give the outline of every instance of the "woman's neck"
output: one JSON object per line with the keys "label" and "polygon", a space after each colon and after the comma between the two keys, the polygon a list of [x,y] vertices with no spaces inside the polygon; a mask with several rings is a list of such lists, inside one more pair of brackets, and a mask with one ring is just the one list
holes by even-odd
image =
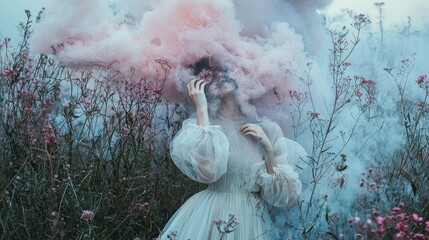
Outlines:
{"label": "woman's neck", "polygon": [[243,117],[244,115],[242,111],[241,112],[241,108],[236,99],[235,95],[227,95],[229,96],[225,96],[221,99],[220,110],[220,114],[224,117],[228,118],[232,118]]}

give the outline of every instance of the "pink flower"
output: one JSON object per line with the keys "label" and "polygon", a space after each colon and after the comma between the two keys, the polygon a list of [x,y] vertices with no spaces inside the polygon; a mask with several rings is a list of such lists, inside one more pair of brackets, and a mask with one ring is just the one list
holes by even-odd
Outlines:
{"label": "pink flower", "polygon": [[425,74],[421,74],[416,80],[417,84],[419,84],[419,85],[423,83],[427,77],[427,75]]}
{"label": "pink flower", "polygon": [[151,93],[153,94],[151,95],[157,95],[161,94],[162,90],[160,89],[152,89]]}
{"label": "pink flower", "polygon": [[203,69],[199,75],[200,78],[203,79],[208,80],[212,78],[213,74],[213,72],[209,70]]}
{"label": "pink flower", "polygon": [[421,238],[426,237],[424,235],[420,233],[416,233],[414,236],[414,238]]}
{"label": "pink flower", "polygon": [[4,69],[2,73],[3,76],[7,76],[11,74],[13,72],[8,69]]}
{"label": "pink flower", "polygon": [[400,212],[402,209],[399,207],[395,207],[391,210],[395,212]]}
{"label": "pink flower", "polygon": [[372,87],[376,85],[375,81],[373,80],[368,79],[364,79],[362,80],[361,81],[361,85],[366,85]]}
{"label": "pink flower", "polygon": [[413,220],[416,221],[423,221],[423,218],[418,216],[417,214],[413,213],[412,216]]}
{"label": "pink flower", "polygon": [[146,214],[149,212],[149,203],[147,202],[143,202],[145,203],[138,203],[137,206],[138,210]]}
{"label": "pink flower", "polygon": [[405,237],[405,233],[401,231],[394,236],[397,238],[401,238]]}
{"label": "pink flower", "polygon": [[376,183],[374,182],[372,182],[368,185],[371,187],[377,186],[376,185]]}
{"label": "pink flower", "polygon": [[360,181],[359,186],[362,187],[364,186],[364,182],[362,181]]}
{"label": "pink flower", "polygon": [[376,218],[377,222],[378,225],[382,225],[384,222],[384,218],[380,216],[379,216]]}
{"label": "pink flower", "polygon": [[360,222],[360,218],[358,217],[352,217],[354,218],[349,218],[348,221],[350,223],[356,223]]}
{"label": "pink flower", "polygon": [[321,114],[317,112],[312,112],[311,111],[310,116],[312,119],[319,118],[317,117]]}

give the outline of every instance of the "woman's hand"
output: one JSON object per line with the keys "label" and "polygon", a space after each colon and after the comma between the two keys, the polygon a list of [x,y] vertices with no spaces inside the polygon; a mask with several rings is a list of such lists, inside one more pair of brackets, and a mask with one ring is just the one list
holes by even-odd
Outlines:
{"label": "woman's hand", "polygon": [[240,133],[244,135],[248,135],[252,136],[260,142],[265,151],[272,151],[272,145],[269,139],[261,127],[255,124],[249,123],[242,125],[240,129]]}
{"label": "woman's hand", "polygon": [[203,126],[208,126],[209,124],[208,109],[207,99],[204,90],[204,88],[207,83],[204,79],[198,78],[191,80],[187,85],[189,97],[190,97],[194,105],[195,105],[197,117],[197,124]]}
{"label": "woman's hand", "polygon": [[249,123],[242,125],[240,129],[240,133],[244,135],[249,135],[257,139],[264,149],[265,153],[265,165],[268,173],[273,174],[274,172],[273,166],[274,167],[278,166],[277,165],[274,154],[273,149],[271,142],[266,134],[261,127],[255,124]]}
{"label": "woman's hand", "polygon": [[192,101],[196,108],[197,112],[200,111],[207,111],[207,101],[206,96],[204,92],[204,87],[207,83],[204,79],[196,78],[192,80],[191,80],[187,85],[189,97],[190,97]]}

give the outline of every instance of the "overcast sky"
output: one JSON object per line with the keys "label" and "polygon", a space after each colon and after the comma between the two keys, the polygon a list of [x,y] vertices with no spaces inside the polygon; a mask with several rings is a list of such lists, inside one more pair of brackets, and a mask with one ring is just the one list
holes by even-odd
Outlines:
{"label": "overcast sky", "polygon": [[[15,39],[18,35],[17,26],[20,22],[25,20],[25,15],[24,10],[29,8],[35,16],[40,11],[41,7],[46,6],[47,0],[0,0],[0,36],[4,37],[9,36]],[[413,20],[414,26],[421,28],[429,26],[429,18],[427,14],[429,11],[429,0],[384,0],[385,4],[385,10],[386,22],[393,24],[401,24],[405,22],[408,16],[411,16]],[[377,12],[376,8],[373,6],[374,2],[380,2],[380,0],[335,0],[328,12],[333,14],[343,8],[350,8],[359,13],[364,13],[376,16]]]}

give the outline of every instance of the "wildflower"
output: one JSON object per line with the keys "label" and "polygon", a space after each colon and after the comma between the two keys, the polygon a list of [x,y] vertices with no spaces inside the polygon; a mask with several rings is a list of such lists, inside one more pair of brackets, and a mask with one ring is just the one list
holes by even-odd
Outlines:
{"label": "wildflower", "polygon": [[94,216],[94,212],[89,210],[85,210],[82,212],[81,219],[86,221],[88,221],[86,222],[93,220]]}
{"label": "wildflower", "polygon": [[321,114],[320,113],[316,112],[311,112],[310,115],[312,119],[319,118],[317,117]]}
{"label": "wildflower", "polygon": [[391,210],[395,212],[400,212],[402,209],[399,207],[395,207]]}
{"label": "wildflower", "polygon": [[362,181],[360,181],[359,186],[362,187],[364,186],[364,182]]}
{"label": "wildflower", "polygon": [[385,5],[385,2],[376,2],[375,1],[374,6],[379,7],[383,7],[381,6]]}
{"label": "wildflower", "polygon": [[415,105],[417,109],[418,110],[424,112],[428,112],[429,110],[429,103],[422,101],[416,101]]}
{"label": "wildflower", "polygon": [[364,79],[362,80],[361,81],[361,85],[374,86],[376,85],[375,81],[368,79]]}
{"label": "wildflower", "polygon": [[168,239],[175,239],[177,236],[177,231],[170,231],[168,235],[167,236]]}
{"label": "wildflower", "polygon": [[162,90],[160,89],[152,89],[151,93],[153,94],[151,95],[157,95],[161,94]]}
{"label": "wildflower", "polygon": [[372,182],[368,185],[371,187],[377,186],[376,185],[376,183],[374,182]]}
{"label": "wildflower", "polygon": [[418,216],[417,214],[413,213],[412,216],[413,220],[416,221],[423,221],[423,218]]}
{"label": "wildflower", "polygon": [[236,230],[237,225],[239,225],[239,222],[237,218],[234,214],[229,214],[229,218],[228,221],[218,220],[214,220],[213,222],[216,226],[220,233],[224,234],[226,233],[230,233]]}
{"label": "wildflower", "polygon": [[69,100],[67,101],[63,104],[64,109],[65,108],[66,108],[70,107],[71,103],[71,101]]}
{"label": "wildflower", "polygon": [[3,76],[7,76],[11,74],[13,72],[8,69],[4,69],[2,73]]}
{"label": "wildflower", "polygon": [[357,89],[355,91],[355,96],[357,96],[359,98],[363,95],[362,92]]}
{"label": "wildflower", "polygon": [[421,85],[419,84],[421,84],[426,80],[427,76],[426,74],[421,74],[416,80],[417,84]]}
{"label": "wildflower", "polygon": [[393,68],[389,67],[384,68],[385,71],[389,73],[391,73],[391,72]]}
{"label": "wildflower", "polygon": [[149,204],[148,202],[143,202],[145,203],[141,203],[137,204],[138,209],[143,212],[146,212],[147,210],[147,206],[148,208]]}
{"label": "wildflower", "polygon": [[420,233],[416,233],[415,235],[414,233],[414,238],[424,238],[425,236],[424,235]]}
{"label": "wildflower", "polygon": [[355,22],[354,25],[356,27],[360,27],[361,25],[365,25],[371,23],[371,21],[368,16],[367,16],[364,14],[359,14],[354,17]]}
{"label": "wildflower", "polygon": [[383,225],[385,219],[383,217],[379,216],[375,219],[377,220],[377,224],[379,225]]}
{"label": "wildflower", "polygon": [[401,238],[405,237],[405,233],[402,231],[401,231],[394,236],[397,238]]}

